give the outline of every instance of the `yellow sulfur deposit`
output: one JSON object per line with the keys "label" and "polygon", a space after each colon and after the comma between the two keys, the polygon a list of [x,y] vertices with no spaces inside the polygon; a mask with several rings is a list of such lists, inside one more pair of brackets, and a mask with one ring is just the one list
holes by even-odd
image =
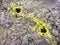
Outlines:
{"label": "yellow sulfur deposit", "polygon": [[31,14],[27,17],[29,17],[35,21],[36,23],[36,27],[35,27],[38,34],[42,35],[43,37],[45,34],[45,37],[51,38],[52,36],[49,31],[46,24],[44,24],[46,23],[42,21],[38,18],[32,14]]}
{"label": "yellow sulfur deposit", "polygon": [[17,13],[17,16],[22,15],[23,16],[25,14],[22,14],[23,8],[23,6],[20,6],[14,3],[11,3],[10,5],[12,9],[12,16],[11,14],[12,17],[16,15]]}
{"label": "yellow sulfur deposit", "polygon": [[53,40],[53,38],[55,38],[50,32],[48,28],[47,22],[46,24],[44,21],[33,15],[33,14],[34,13],[28,15],[28,17],[34,20],[35,23],[36,21],[36,26],[33,28],[35,28],[37,33],[42,36],[46,39],[47,38],[51,43],[51,45],[56,45],[56,41]]}

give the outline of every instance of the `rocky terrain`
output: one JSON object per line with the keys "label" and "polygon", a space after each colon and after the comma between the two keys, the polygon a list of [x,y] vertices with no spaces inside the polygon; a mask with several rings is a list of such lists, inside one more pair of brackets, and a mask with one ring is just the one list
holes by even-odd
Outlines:
{"label": "rocky terrain", "polygon": [[16,17],[18,16],[14,17],[13,16],[13,20],[11,17],[12,11],[12,9],[10,5],[11,3],[15,3],[15,4],[23,6],[24,10],[23,8],[23,13],[26,15],[30,15],[28,14],[33,13],[39,18],[44,18],[47,22],[47,24],[50,23],[51,27],[49,27],[50,29],[50,33],[55,37],[56,43],[55,45],[60,45],[60,0],[0,0],[0,45],[53,45],[49,42],[53,42],[46,39],[40,35],[38,34],[33,30],[33,26],[35,25],[35,22],[31,20],[29,19],[31,18],[27,18],[27,16],[23,18],[24,17]]}

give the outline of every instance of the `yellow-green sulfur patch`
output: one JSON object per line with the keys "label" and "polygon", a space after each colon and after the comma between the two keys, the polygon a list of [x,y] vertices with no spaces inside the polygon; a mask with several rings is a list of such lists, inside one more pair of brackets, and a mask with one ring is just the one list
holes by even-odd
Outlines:
{"label": "yellow-green sulfur patch", "polygon": [[47,35],[45,36],[51,38],[52,36],[49,31],[46,24],[44,24],[46,23],[42,21],[38,18],[32,14],[31,14],[27,17],[29,17],[35,21],[36,23],[36,27],[35,27],[38,34],[43,35]]}
{"label": "yellow-green sulfur patch", "polygon": [[33,19],[34,22],[36,22],[36,26],[33,28],[36,28],[36,32],[40,35],[44,37],[44,38],[48,38],[48,39],[51,43],[51,45],[56,45],[56,41],[52,39],[56,39],[55,38],[50,32],[48,26],[49,25],[42,20],[33,15],[33,14],[34,13],[28,15],[28,17],[32,19]]}
{"label": "yellow-green sulfur patch", "polygon": [[23,16],[22,12],[23,10],[23,6],[20,6],[14,3],[11,3],[10,5],[12,9],[12,14],[11,15],[12,17],[16,15],[16,13],[18,17],[20,15],[21,16],[22,15]]}

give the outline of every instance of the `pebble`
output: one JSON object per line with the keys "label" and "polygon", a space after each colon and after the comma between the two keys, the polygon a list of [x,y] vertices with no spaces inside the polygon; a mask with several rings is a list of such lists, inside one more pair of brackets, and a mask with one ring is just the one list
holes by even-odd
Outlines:
{"label": "pebble", "polygon": [[4,12],[1,12],[0,15],[0,23],[3,24],[4,24],[5,18],[4,19],[5,15],[4,17]]}
{"label": "pebble", "polygon": [[8,10],[11,10],[9,9],[11,8],[7,7]]}
{"label": "pebble", "polygon": [[38,40],[36,43],[36,45],[46,45],[45,41],[41,40]]}
{"label": "pebble", "polygon": [[7,20],[6,19],[5,26],[7,27],[11,27],[13,23],[11,22],[13,21]]}
{"label": "pebble", "polygon": [[58,36],[58,34],[59,34],[57,30],[52,30],[52,32],[54,36]]}

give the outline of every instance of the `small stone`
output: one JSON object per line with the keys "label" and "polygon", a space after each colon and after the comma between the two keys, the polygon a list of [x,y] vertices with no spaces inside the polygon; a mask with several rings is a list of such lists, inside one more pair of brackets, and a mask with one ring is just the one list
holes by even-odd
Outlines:
{"label": "small stone", "polygon": [[4,24],[5,18],[4,19],[5,15],[4,17],[4,12],[1,12],[0,15],[0,23],[3,24]]}
{"label": "small stone", "polygon": [[11,8],[7,7],[8,10],[11,10],[9,9]]}
{"label": "small stone", "polygon": [[45,41],[41,40],[38,40],[36,43],[36,45],[46,45]]}
{"label": "small stone", "polygon": [[7,35],[6,30],[2,35],[3,38],[4,36],[4,39]]}
{"label": "small stone", "polygon": [[12,33],[10,32],[12,31],[8,30],[8,34]]}
{"label": "small stone", "polygon": [[22,42],[22,45],[28,45],[28,37],[29,36],[25,35]]}
{"label": "small stone", "polygon": [[8,20],[6,20],[5,25],[7,27],[11,27],[12,25],[12,21]]}
{"label": "small stone", "polygon": [[52,30],[52,32],[54,36],[58,36],[58,31],[56,30]]}
{"label": "small stone", "polygon": [[17,45],[21,45],[21,40],[19,39],[16,41]]}

